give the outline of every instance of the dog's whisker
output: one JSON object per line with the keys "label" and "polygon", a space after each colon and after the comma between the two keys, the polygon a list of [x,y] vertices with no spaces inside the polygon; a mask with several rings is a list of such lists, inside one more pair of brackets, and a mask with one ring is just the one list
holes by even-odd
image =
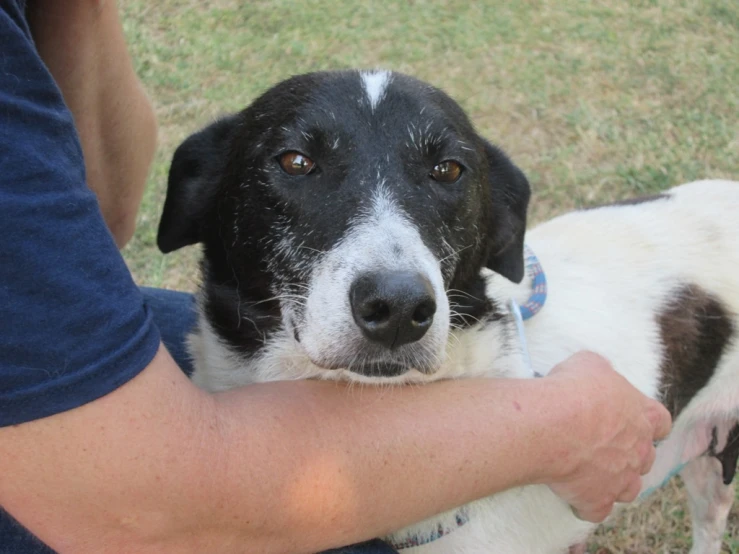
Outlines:
{"label": "dog's whisker", "polygon": [[296,247],[299,250],[306,250],[317,253],[322,255],[327,253],[326,252],[326,251],[307,246],[303,245],[305,244],[301,244]]}
{"label": "dog's whisker", "polygon": [[454,252],[439,260],[439,263],[442,263],[448,259],[456,256],[463,251],[473,246],[473,244],[471,244],[461,248]]}
{"label": "dog's whisker", "polygon": [[287,283],[284,285],[287,290],[290,290],[294,288],[302,288],[308,290],[311,288],[307,285],[302,283]]}
{"label": "dog's whisker", "polygon": [[474,296],[467,292],[462,290],[451,288],[450,288],[446,290],[447,295],[449,295],[449,293],[459,293],[455,295],[469,298],[477,301],[481,301],[478,297]]}
{"label": "dog's whisker", "polygon": [[272,297],[257,301],[247,302],[243,302],[239,304],[242,305],[251,307],[259,305],[265,303],[272,302],[278,300],[299,300],[304,302],[308,302],[308,297],[303,295],[293,294],[279,294]]}

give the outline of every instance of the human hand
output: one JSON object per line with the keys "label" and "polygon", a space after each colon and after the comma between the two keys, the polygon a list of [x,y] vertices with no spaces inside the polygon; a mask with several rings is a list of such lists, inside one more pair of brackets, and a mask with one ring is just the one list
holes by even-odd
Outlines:
{"label": "human hand", "polygon": [[609,515],[615,502],[632,502],[641,491],[641,476],[648,473],[656,457],[654,441],[665,437],[670,432],[671,420],[669,413],[660,403],[645,396],[635,388],[623,377],[614,371],[607,360],[595,353],[581,352],[562,362],[552,370],[547,378],[563,388],[563,398],[567,398],[576,410],[569,418],[567,428],[561,430],[561,449],[558,453],[559,473],[548,484],[555,493],[572,506],[574,512],[581,519],[599,523]]}

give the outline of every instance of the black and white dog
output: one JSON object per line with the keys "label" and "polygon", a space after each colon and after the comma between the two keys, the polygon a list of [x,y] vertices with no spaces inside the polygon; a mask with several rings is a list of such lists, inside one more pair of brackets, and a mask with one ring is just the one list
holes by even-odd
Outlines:
{"label": "black and white dog", "polygon": [[[268,380],[313,378],[397,384],[477,376],[531,378],[583,348],[599,352],[645,394],[663,400],[676,419],[671,436],[659,446],[657,463],[645,480],[645,492],[680,470],[688,489],[694,526],[693,554],[717,554],[733,497],[732,486],[739,446],[739,182],[705,181],[684,185],[654,198],[571,213],[525,233],[530,184],[504,153],[481,138],[459,106],[440,90],[404,75],[382,71],[305,74],[280,83],[239,114],[224,118],[185,140],[174,156],[157,244],[165,253],[199,241],[204,247],[199,327],[190,340],[197,385],[213,391]],[[405,553],[514,554],[560,553],[584,538],[594,527],[579,520],[546,486],[531,486],[496,495],[395,533],[389,540]],[[544,302],[540,266],[546,271],[549,294],[545,308],[521,325],[517,303],[531,313]],[[524,242],[540,257],[525,261]]]}

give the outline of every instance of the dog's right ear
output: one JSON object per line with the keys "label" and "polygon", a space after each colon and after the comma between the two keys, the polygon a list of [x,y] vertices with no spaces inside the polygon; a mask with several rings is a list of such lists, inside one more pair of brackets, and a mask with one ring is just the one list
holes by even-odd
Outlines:
{"label": "dog's right ear", "polygon": [[168,253],[188,245],[202,241],[202,225],[203,217],[212,206],[220,174],[225,165],[232,136],[239,123],[239,115],[231,115],[223,118],[187,138],[175,151],[170,168],[166,198],[158,229],[157,244],[162,253]]}
{"label": "dog's right ear", "polygon": [[485,266],[515,283],[520,283],[525,275],[524,248],[528,205],[531,193],[530,185],[524,174],[507,156],[501,149],[486,142],[484,143],[489,169],[489,183],[492,199],[490,206],[491,225],[488,238],[491,250]]}

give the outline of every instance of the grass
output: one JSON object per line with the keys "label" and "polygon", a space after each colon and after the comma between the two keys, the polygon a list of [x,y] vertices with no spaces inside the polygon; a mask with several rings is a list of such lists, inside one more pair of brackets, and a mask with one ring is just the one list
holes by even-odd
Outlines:
{"label": "grass", "polygon": [[[175,0],[153,2],[123,1],[124,24],[137,70],[153,98],[160,124],[160,146],[140,215],[138,232],[124,254],[137,280],[145,284],[192,290],[197,284],[196,247],[163,258],[155,248],[156,226],[163,201],[169,159],[179,141],[220,114],[242,108],[269,86],[290,75],[311,70],[379,66],[413,74],[447,90],[469,112],[482,134],[503,147],[529,176],[534,188],[532,220],[539,221],[575,207],[653,192],[700,177],[739,177],[739,4],[726,0],[636,0],[629,2],[570,0],[522,0],[515,2],[440,0],[361,2],[258,0],[252,2]],[[629,511],[593,539],[591,552],[656,553],[688,552],[689,520],[678,483],[637,509]],[[739,554],[739,511],[734,509],[723,552]]]}

